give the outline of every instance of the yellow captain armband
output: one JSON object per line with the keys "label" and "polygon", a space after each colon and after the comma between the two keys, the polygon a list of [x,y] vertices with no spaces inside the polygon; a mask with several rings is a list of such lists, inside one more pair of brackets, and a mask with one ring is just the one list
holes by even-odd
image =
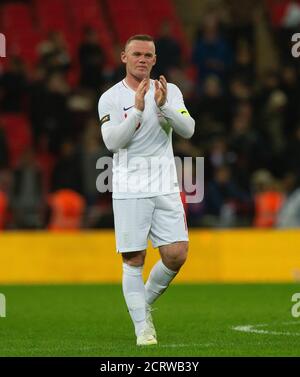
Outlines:
{"label": "yellow captain armband", "polygon": [[184,108],[176,110],[179,112],[184,116],[190,116],[189,112]]}

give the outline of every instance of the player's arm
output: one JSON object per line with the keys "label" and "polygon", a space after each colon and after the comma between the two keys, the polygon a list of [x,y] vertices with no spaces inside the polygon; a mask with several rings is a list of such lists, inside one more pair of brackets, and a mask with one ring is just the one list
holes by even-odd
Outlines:
{"label": "player's arm", "polygon": [[190,115],[188,111],[185,106],[182,94],[178,87],[172,84],[172,91],[169,96],[170,101],[167,100],[167,82],[162,75],[160,81],[160,85],[158,88],[158,83],[156,80],[156,92],[158,93],[156,96],[156,102],[162,114],[168,121],[176,133],[185,138],[191,138],[194,133],[195,125],[195,121]]}
{"label": "player's arm", "polygon": [[105,95],[100,98],[98,106],[98,110],[100,119],[100,123],[103,139],[106,146],[109,150],[115,153],[120,149],[125,148],[132,138],[138,126],[142,119],[142,113],[144,109],[144,96],[147,90],[147,82],[142,82],[136,93],[135,107],[130,113],[128,117],[121,122],[118,119],[116,112],[115,105],[112,99],[105,96]]}

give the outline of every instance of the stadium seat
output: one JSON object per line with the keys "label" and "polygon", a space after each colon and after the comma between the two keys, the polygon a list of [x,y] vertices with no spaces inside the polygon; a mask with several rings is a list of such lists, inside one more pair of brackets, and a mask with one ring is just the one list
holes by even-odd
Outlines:
{"label": "stadium seat", "polygon": [[157,2],[150,0],[145,0],[143,8],[144,8],[144,12],[148,15],[149,25],[151,32],[150,32],[154,37],[158,37],[159,31],[164,21],[168,21],[172,26],[172,30],[174,38],[178,41],[181,46],[184,56],[187,57],[189,56],[190,52],[187,46],[189,45],[187,42],[186,37],[184,33],[182,24],[177,14],[176,9],[173,3],[169,0],[164,0]]}
{"label": "stadium seat", "polygon": [[269,11],[272,25],[275,27],[279,27],[281,24],[285,14],[289,1],[287,0],[276,1],[272,0],[266,0],[266,6]]}
{"label": "stadium seat", "polygon": [[37,0],[35,2],[35,13],[37,21],[38,27],[42,33],[43,37],[47,37],[48,33],[51,31],[57,30],[62,32],[65,34],[71,34],[69,13],[64,0],[45,0],[41,1]]}
{"label": "stadium seat", "polygon": [[37,58],[36,50],[36,46],[39,40],[39,37],[35,29],[32,11],[29,5],[25,4],[11,3],[13,4],[4,4],[1,9],[2,9],[1,25],[6,36],[8,43],[7,42],[8,55],[15,55],[19,56],[32,66],[35,63]]}
{"label": "stadium seat", "polygon": [[4,193],[0,191],[0,231],[4,229],[5,228],[6,218],[6,214],[8,202],[7,198],[5,194],[6,193]]}
{"label": "stadium seat", "polygon": [[97,31],[99,36],[99,41],[104,51],[106,56],[107,64],[111,67],[115,66],[113,43],[112,35],[105,22],[104,17],[99,6],[99,3],[95,0],[86,0],[82,8],[82,0],[66,0],[67,7],[70,9],[70,15],[74,40],[76,40],[76,51],[80,43],[84,30],[87,26],[91,27]]}
{"label": "stadium seat", "polygon": [[113,1],[108,1],[107,5],[109,12],[115,31],[118,40],[122,45],[131,35],[140,33],[145,34],[149,34],[157,37],[161,26],[164,21],[167,20],[173,25],[173,30],[174,36],[179,42],[186,57],[189,55],[188,45],[183,30],[181,23],[178,17],[173,3],[169,0],[163,0],[159,1],[147,0],[143,1],[143,5],[141,8],[139,0],[130,0],[128,1],[117,0]]}
{"label": "stadium seat", "polygon": [[23,4],[18,4],[13,3],[11,4],[4,4],[2,7],[2,16],[1,25],[4,31],[10,30],[14,30],[18,32],[22,31],[31,30],[33,29],[33,20],[31,10],[29,5]]}

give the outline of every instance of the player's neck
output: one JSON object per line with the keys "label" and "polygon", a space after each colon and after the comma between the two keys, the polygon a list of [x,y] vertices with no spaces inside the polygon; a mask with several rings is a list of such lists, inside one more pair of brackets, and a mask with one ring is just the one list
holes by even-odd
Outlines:
{"label": "player's neck", "polygon": [[127,74],[124,80],[128,87],[130,87],[132,90],[136,91],[139,85],[142,80],[140,80],[136,77],[132,75],[128,74]]}

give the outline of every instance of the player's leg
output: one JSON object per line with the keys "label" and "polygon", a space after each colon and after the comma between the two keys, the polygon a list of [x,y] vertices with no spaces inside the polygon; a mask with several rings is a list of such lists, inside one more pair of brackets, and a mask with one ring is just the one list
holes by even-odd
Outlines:
{"label": "player's leg", "polygon": [[114,198],[113,203],[117,249],[122,254],[123,268],[122,286],[124,296],[128,309],[130,315],[134,325],[138,344],[155,344],[153,338],[142,336],[146,327],[145,296],[145,289],[142,275],[144,262],[146,251],[148,235],[149,233],[154,205],[151,200],[143,199],[133,199],[115,200]]}
{"label": "player's leg", "polygon": [[124,297],[127,305],[128,310],[135,328],[136,337],[140,335],[140,334],[146,326],[145,297],[145,290],[144,283],[142,275],[146,252],[146,250],[134,252],[122,253],[123,265],[123,270],[122,285]]}
{"label": "player's leg", "polygon": [[187,257],[188,249],[188,234],[185,216],[183,207],[179,193],[167,195],[157,197],[156,207],[154,212],[150,235],[154,247],[159,247],[161,258],[152,269],[146,284],[146,301],[149,306],[165,291],[184,263]]}
{"label": "player's leg", "polygon": [[167,288],[171,282],[175,277],[186,260],[188,251],[188,241],[180,241],[168,245],[164,245],[159,247],[161,258],[154,266],[151,271],[148,279],[146,285],[146,301],[148,305],[151,305]]}
{"label": "player's leg", "polygon": [[122,284],[124,297],[133,323],[135,328],[135,332],[137,339],[137,345],[152,345],[157,343],[156,337],[148,326],[146,315],[146,309],[145,288],[142,275],[144,262],[146,251],[145,250],[137,252],[122,253],[123,263],[123,275]]}

